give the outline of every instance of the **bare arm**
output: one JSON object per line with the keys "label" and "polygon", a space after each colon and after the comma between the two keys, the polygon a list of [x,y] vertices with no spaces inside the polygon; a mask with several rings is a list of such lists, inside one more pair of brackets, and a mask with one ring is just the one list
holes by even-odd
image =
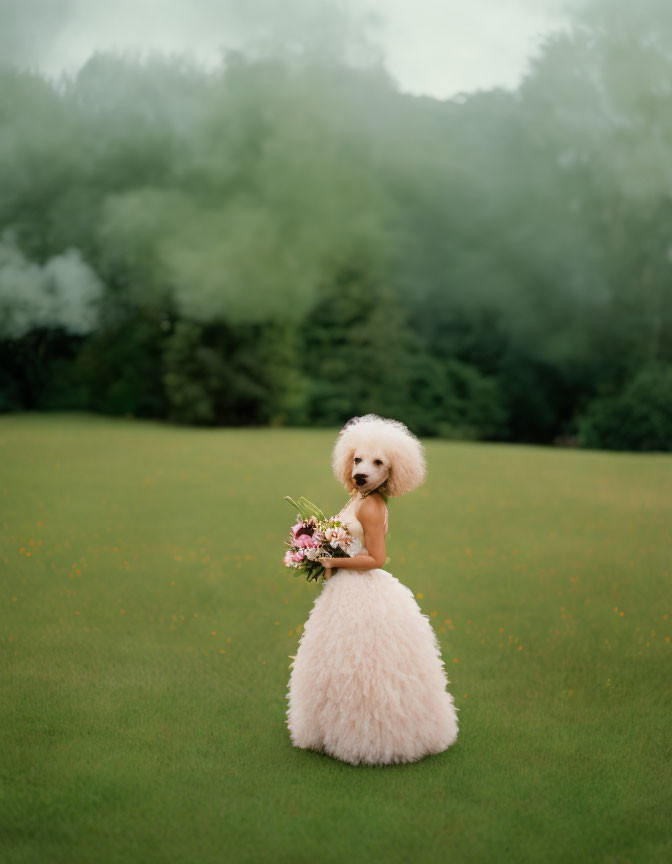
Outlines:
{"label": "bare arm", "polygon": [[[363,527],[365,544],[369,554],[362,554],[351,557],[323,559],[324,565],[330,569],[356,569],[367,570],[382,567],[387,559],[385,541],[385,505],[382,500],[368,497],[362,504],[358,512],[357,517]],[[324,577],[329,578],[330,574],[328,569]]]}

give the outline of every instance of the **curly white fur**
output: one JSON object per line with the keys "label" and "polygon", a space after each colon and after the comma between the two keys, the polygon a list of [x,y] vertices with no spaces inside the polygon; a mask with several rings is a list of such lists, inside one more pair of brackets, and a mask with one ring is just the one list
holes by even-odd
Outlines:
{"label": "curly white fur", "polygon": [[375,446],[377,452],[381,452],[390,464],[390,474],[382,489],[391,497],[398,497],[411,491],[423,483],[426,477],[426,460],[423,446],[419,440],[402,422],[372,414],[368,414],[361,417],[354,418],[341,429],[332,454],[332,467],[336,478],[346,489],[350,489],[353,460],[357,448],[363,447],[370,449]]}

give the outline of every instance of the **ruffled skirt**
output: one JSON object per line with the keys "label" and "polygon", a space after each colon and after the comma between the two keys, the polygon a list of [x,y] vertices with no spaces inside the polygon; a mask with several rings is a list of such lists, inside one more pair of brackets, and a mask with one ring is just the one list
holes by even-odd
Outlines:
{"label": "ruffled skirt", "polygon": [[448,682],[439,644],[428,616],[422,613],[410,589],[384,569],[366,571],[341,569],[323,585],[303,629],[296,656],[292,663],[288,692],[287,724],[293,746],[320,751],[351,764],[390,764],[416,761],[427,755],[442,752],[456,741],[458,733],[457,709],[451,694],[446,689]]}

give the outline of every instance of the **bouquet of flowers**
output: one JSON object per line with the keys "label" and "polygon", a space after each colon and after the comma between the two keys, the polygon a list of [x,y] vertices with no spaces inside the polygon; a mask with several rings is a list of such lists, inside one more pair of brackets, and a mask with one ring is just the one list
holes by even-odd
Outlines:
{"label": "bouquet of flowers", "polygon": [[298,503],[288,496],[284,497],[297,511],[297,522],[291,527],[289,540],[284,542],[288,547],[283,558],[283,563],[294,570],[296,576],[300,572],[305,573],[307,581],[317,581],[324,576],[325,569],[319,560],[326,557],[348,557],[348,551],[353,539],[345,526],[336,518],[328,519],[320,509],[302,496]]}

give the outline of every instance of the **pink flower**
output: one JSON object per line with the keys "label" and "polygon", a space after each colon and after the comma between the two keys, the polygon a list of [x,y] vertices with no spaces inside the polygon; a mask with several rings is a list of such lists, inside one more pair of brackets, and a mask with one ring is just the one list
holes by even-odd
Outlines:
{"label": "pink flower", "polygon": [[283,564],[286,566],[292,566],[293,562],[292,552],[288,549],[285,553],[283,557]]}
{"label": "pink flower", "polygon": [[321,545],[323,538],[318,529],[319,523],[316,517],[312,516],[308,520],[299,522],[292,527],[293,541],[295,546],[302,548],[313,548]]}
{"label": "pink flower", "polygon": [[346,547],[350,545],[351,539],[348,533],[344,528],[339,526],[340,527],[329,528],[325,533],[326,538],[329,542],[332,548],[340,548],[344,551],[346,551]]}
{"label": "pink flower", "polygon": [[297,563],[301,563],[304,560],[305,556],[305,552],[301,549],[296,552],[292,553],[292,557],[293,561]]}
{"label": "pink flower", "polygon": [[295,538],[294,543],[298,548],[315,548],[320,546],[322,542],[322,536],[319,532],[314,535],[301,534]]}

